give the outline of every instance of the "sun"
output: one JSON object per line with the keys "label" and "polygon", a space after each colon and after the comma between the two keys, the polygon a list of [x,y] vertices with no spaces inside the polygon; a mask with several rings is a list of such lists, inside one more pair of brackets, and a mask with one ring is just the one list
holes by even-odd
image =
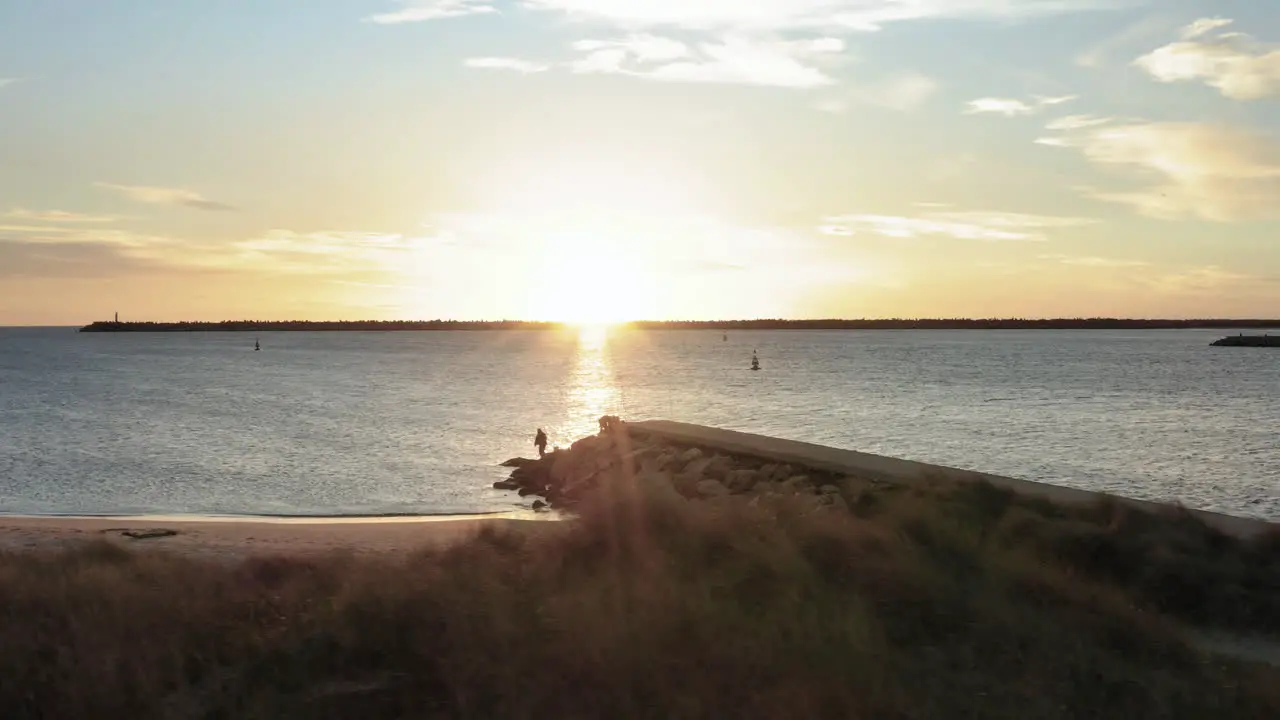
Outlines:
{"label": "sun", "polygon": [[607,325],[657,317],[656,309],[670,300],[659,297],[663,278],[670,276],[673,254],[667,250],[670,239],[650,230],[659,219],[706,213],[713,203],[692,172],[677,158],[621,146],[560,147],[560,152],[524,157],[503,168],[494,168],[481,203],[496,215],[520,219],[518,256],[528,259],[534,276],[525,288],[524,316],[579,325]]}
{"label": "sun", "polygon": [[534,317],[582,326],[605,326],[643,319],[647,316],[655,288],[655,280],[638,251],[604,231],[562,231],[545,234],[536,247],[540,253],[538,278],[531,299]]}

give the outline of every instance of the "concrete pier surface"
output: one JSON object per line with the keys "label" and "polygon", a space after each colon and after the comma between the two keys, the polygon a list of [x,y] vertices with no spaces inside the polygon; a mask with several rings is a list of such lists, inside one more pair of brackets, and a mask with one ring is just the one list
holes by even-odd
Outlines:
{"label": "concrete pier surface", "polygon": [[[1041,497],[1056,503],[1083,505],[1093,504],[1108,499],[1148,513],[1164,514],[1185,510],[1173,505],[959,469],[791,440],[712,427],[662,420],[626,422],[628,433],[635,435],[646,435],[675,444],[714,450],[727,454],[756,457],[761,459],[874,480],[907,484],[935,481],[981,481],[1025,495]],[[1280,531],[1280,525],[1258,519],[1237,517],[1203,510],[1185,509],[1191,516],[1226,534],[1244,539]]]}

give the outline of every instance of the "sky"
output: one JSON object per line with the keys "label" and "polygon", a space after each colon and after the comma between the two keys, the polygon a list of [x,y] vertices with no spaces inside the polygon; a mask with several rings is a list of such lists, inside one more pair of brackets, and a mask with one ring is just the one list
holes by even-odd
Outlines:
{"label": "sky", "polygon": [[86,0],[0,0],[0,325],[75,325],[113,316],[141,320],[302,319],[545,319],[583,322],[768,317],[1280,317],[1280,0]]}

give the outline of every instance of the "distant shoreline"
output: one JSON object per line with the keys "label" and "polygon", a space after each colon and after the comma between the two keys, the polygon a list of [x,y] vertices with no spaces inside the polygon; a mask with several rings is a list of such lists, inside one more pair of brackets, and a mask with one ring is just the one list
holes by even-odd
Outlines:
{"label": "distant shoreline", "polygon": [[[1192,319],[1188,320],[1093,318],[1029,319],[1008,318],[1004,319],[840,319],[784,320],[774,319],[707,321],[644,321],[625,323],[627,327],[646,330],[916,330],[968,329],[988,330],[1043,329],[1280,329],[1280,319]],[[563,323],[520,321],[430,321],[240,321],[167,323],[98,321],[79,328],[79,332],[268,332],[295,331],[328,332],[355,331],[376,332],[533,330],[555,330],[573,327]]]}

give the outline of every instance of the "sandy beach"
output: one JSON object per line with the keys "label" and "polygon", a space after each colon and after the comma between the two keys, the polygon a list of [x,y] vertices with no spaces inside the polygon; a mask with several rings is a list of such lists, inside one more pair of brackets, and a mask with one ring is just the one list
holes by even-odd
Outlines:
{"label": "sandy beach", "polygon": [[498,515],[388,518],[293,518],[271,519],[205,518],[152,516],[138,517],[0,517],[0,551],[57,549],[84,542],[102,540],[137,549],[159,549],[229,558],[266,554],[303,554],[348,551],[359,553],[383,553],[409,551],[428,546],[442,547],[474,536],[486,527],[502,527],[526,531],[545,530],[555,525],[554,519],[534,520],[525,515]]}

